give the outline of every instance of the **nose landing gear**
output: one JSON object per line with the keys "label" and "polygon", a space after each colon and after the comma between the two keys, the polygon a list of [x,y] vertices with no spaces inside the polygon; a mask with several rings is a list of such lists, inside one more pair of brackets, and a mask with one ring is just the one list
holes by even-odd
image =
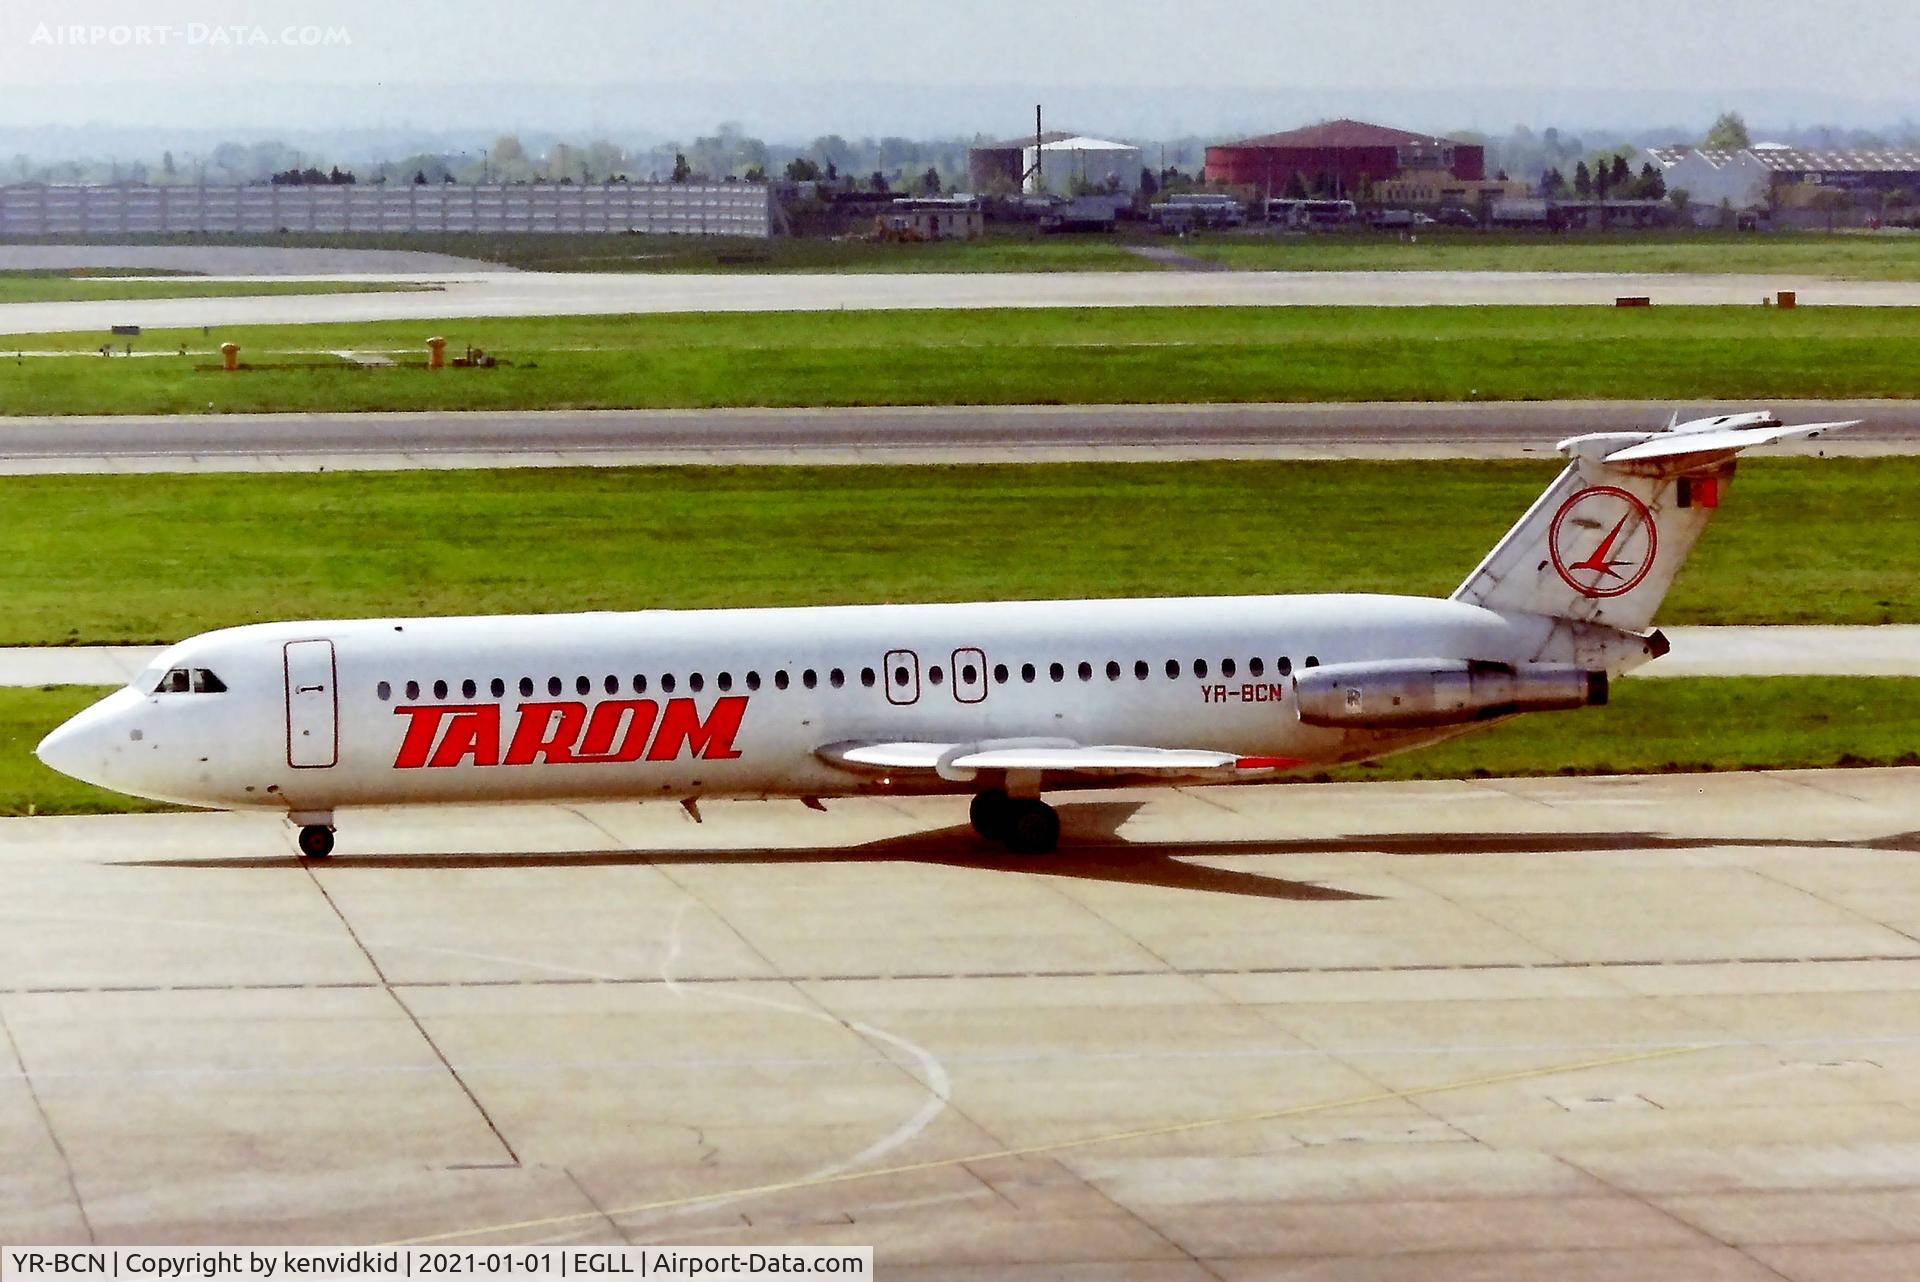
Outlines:
{"label": "nose landing gear", "polygon": [[985,839],[1002,843],[1012,852],[1018,854],[1043,854],[1052,852],[1058,845],[1059,821],[1056,810],[1037,798],[1015,798],[998,789],[991,789],[975,795],[970,805],[970,820],[976,832]]}

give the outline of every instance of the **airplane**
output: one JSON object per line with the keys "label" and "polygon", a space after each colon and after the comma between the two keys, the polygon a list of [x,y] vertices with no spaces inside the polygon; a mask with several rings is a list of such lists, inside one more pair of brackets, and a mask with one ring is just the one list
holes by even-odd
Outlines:
{"label": "airplane", "polygon": [[336,812],[353,807],[459,803],[674,799],[697,820],[702,798],[822,798],[882,794],[969,794],[973,829],[1018,854],[1054,851],[1060,822],[1043,793],[1089,787],[1272,781],[1415,748],[1525,713],[1605,704],[1610,681],[1670,649],[1652,615],[1726,492],[1741,450],[1853,426],[1855,422],[1788,425],[1764,411],[1669,423],[1661,430],[1580,434],[1558,444],[1567,466],[1447,599],[1357,594],[1006,602],[279,622],[209,631],[170,647],[133,680],[45,736],[36,753],[52,769],[111,790],[189,806],[284,813],[309,859],[333,854]]}

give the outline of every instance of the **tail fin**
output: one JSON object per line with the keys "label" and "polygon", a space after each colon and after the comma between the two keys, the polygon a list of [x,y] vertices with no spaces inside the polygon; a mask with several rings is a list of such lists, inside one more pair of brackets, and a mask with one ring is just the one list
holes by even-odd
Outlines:
{"label": "tail fin", "polygon": [[1851,422],[1790,426],[1762,411],[1674,424],[1661,432],[1607,433],[1574,437],[1559,443],[1570,464],[1452,595],[1452,599],[1503,612],[1526,613],[1590,622],[1628,631],[1644,630],[1732,481],[1735,457],[1742,449],[1852,426]]}

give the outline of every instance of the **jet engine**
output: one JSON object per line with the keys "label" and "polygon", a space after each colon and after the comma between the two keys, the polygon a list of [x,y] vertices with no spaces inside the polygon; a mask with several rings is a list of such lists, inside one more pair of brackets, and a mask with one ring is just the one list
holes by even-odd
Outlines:
{"label": "jet engine", "polygon": [[1328,665],[1301,671],[1296,678],[1296,709],[1300,720],[1307,725],[1342,728],[1395,729],[1466,724],[1528,711],[1567,710],[1607,703],[1608,674],[1567,665],[1527,663],[1517,665],[1481,660],[1423,659],[1378,661]]}

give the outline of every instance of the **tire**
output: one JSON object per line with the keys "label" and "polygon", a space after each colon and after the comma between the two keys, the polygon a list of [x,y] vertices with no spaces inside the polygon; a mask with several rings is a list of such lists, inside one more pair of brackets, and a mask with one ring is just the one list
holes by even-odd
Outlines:
{"label": "tire", "polygon": [[1018,854],[1047,854],[1057,849],[1060,827],[1057,812],[1042,801],[1022,799],[1010,803],[1004,839],[1009,850]]}
{"label": "tire", "polygon": [[333,829],[320,825],[308,825],[301,828],[297,840],[298,847],[302,856],[314,859],[323,859],[329,857],[334,849],[335,839]]}
{"label": "tire", "polygon": [[971,801],[969,813],[972,826],[978,835],[990,841],[1000,841],[1006,837],[1012,803],[1008,796],[1002,791],[995,789],[976,794]]}

